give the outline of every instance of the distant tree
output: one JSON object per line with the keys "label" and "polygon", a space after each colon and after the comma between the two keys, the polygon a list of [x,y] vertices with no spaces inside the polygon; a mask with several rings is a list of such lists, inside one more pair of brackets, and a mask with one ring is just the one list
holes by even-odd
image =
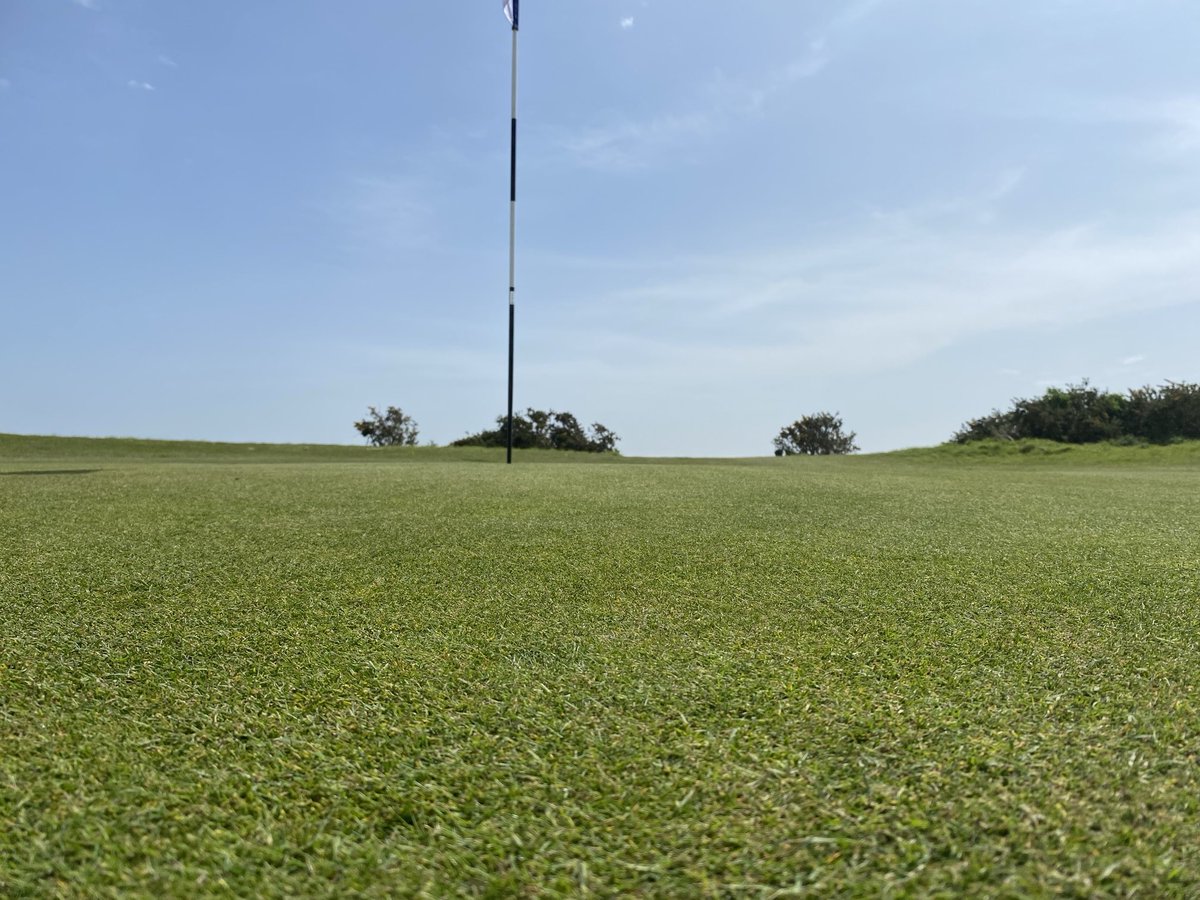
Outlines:
{"label": "distant tree", "polygon": [[417,444],[418,430],[417,423],[400,409],[389,405],[383,415],[374,407],[370,405],[368,417],[363,420],[354,423],[354,427],[372,446],[413,446]]}
{"label": "distant tree", "polygon": [[1015,440],[1020,436],[1012,412],[1002,412],[994,409],[991,414],[978,418],[969,420],[955,434],[952,440],[957,443],[964,443],[980,440]]}
{"label": "distant tree", "polygon": [[591,448],[596,452],[616,452],[616,445],[619,440],[619,436],[605,426],[600,423],[592,423],[590,440]]}
{"label": "distant tree", "polygon": [[839,455],[852,453],[860,449],[854,442],[856,435],[853,431],[847,434],[842,431],[843,422],[839,415],[826,412],[806,416],[782,428],[773,442],[776,449],[776,455]]}
{"label": "distant tree", "polygon": [[1200,384],[1168,382],[1160,387],[1148,386],[1130,390],[1125,410],[1125,433],[1157,443],[1164,443],[1174,440],[1189,440],[1200,439]]}
{"label": "distant tree", "polygon": [[1122,395],[1099,390],[1091,386],[1086,378],[1079,384],[1069,385],[1064,389],[1049,387],[1041,398],[1015,400],[1011,416],[1014,429],[1020,437],[1039,438],[1067,443],[1088,443],[1119,438],[1122,433],[1122,423],[1127,402]]}
{"label": "distant tree", "polygon": [[1200,439],[1200,385],[1170,382],[1160,387],[1148,386],[1130,390],[1124,395],[1096,389],[1085,378],[1080,384],[1069,384],[1066,388],[1049,387],[1041,397],[1013,399],[1011,408],[1005,411],[994,410],[990,415],[968,421],[953,435],[952,442],[960,443],[990,439],[1014,440],[1032,438],[1079,444],[1113,440],[1163,443],[1174,440]]}
{"label": "distant tree", "polygon": [[1015,398],[1009,411],[995,410],[988,416],[968,421],[951,439],[958,444],[987,439],[1016,439],[1037,438],[1076,444],[1115,440],[1125,442],[1148,441],[1156,443],[1200,439],[1200,384],[1169,382],[1160,387],[1147,386],[1130,390],[1124,395],[1096,389],[1085,379],[1079,384],[1069,385],[1065,388],[1049,387],[1040,398]]}
{"label": "distant tree", "polygon": [[[513,447],[520,449],[536,448],[596,452],[616,452],[617,435],[601,423],[592,423],[590,434],[586,431],[575,416],[568,412],[547,411],[528,408],[523,415],[518,413],[513,415]],[[470,435],[453,442],[453,446],[507,447],[507,416],[501,415],[496,418],[497,428]]]}

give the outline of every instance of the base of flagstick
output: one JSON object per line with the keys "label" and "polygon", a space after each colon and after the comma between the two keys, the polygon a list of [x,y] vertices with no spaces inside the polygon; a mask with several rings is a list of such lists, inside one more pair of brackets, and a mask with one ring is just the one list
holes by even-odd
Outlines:
{"label": "base of flagstick", "polygon": [[506,460],[507,464],[512,464],[513,436],[513,395],[514,373],[514,353],[515,305],[510,303],[509,307],[508,370],[507,441],[507,451]]}

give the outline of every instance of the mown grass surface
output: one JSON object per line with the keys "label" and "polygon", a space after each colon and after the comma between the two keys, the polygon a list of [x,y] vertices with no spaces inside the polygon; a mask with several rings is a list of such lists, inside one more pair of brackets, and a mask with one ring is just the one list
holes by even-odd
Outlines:
{"label": "mown grass surface", "polygon": [[[456,462],[504,462],[504,449],[469,447],[435,447],[429,446],[376,448],[364,446],[308,444],[223,443],[213,442],[148,440],[129,438],[99,438],[39,436],[0,434],[0,460],[44,463],[52,461],[168,462],[227,463],[339,463]],[[613,461],[617,455],[537,450],[515,450],[522,460],[541,463]]]}
{"label": "mown grass surface", "polygon": [[1191,447],[1111,448],[1112,461],[1068,453],[968,458],[950,448],[878,457],[695,464],[479,465],[435,453],[312,462],[287,448],[206,464],[201,444],[161,461],[133,447],[111,453],[5,437],[0,453],[0,895],[614,895],[767,897],[789,895],[1197,896],[1200,888],[1200,472]]}

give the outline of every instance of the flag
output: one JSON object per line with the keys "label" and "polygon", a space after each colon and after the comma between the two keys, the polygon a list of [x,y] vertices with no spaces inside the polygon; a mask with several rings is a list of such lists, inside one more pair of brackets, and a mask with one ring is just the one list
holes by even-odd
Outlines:
{"label": "flag", "polygon": [[516,14],[515,5],[519,0],[504,0],[504,13],[509,23],[516,27]]}

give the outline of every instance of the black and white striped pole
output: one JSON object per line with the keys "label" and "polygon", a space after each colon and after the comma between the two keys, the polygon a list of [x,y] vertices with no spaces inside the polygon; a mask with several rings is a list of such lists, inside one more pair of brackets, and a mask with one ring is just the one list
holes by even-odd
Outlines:
{"label": "black and white striped pole", "polygon": [[505,463],[512,464],[513,436],[514,337],[515,329],[515,222],[516,200],[517,100],[517,73],[519,17],[519,0],[508,0],[504,6],[512,25],[512,98],[510,164],[510,196],[508,326],[507,450]]}

